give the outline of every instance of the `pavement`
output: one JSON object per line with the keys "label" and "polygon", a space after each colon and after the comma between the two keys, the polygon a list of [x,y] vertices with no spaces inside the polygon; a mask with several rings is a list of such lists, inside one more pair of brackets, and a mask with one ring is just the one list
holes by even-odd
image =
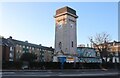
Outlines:
{"label": "pavement", "polygon": [[24,72],[22,71],[27,72],[47,72],[51,71],[52,72],[74,72],[72,71],[79,72],[89,72],[94,71],[92,72],[99,71],[107,71],[105,72],[110,71],[108,72],[113,71],[119,71],[116,69],[58,69],[48,70],[50,69],[46,70],[33,70],[25,69],[23,70],[0,70],[0,71],[5,72],[19,72],[17,71],[21,72],[19,71]]}
{"label": "pavement", "polygon": [[71,77],[76,78],[74,77],[82,78],[82,77],[86,78],[90,77],[95,78],[93,77],[98,78],[98,77],[102,78],[104,77],[108,78],[112,77],[113,78],[120,78],[120,74],[117,70],[111,69],[112,70],[102,69],[78,69],[80,70],[76,69],[68,69],[64,70],[3,70],[1,74],[3,78],[18,78],[16,77],[21,78],[31,78],[29,77],[34,78],[41,78],[45,77],[50,78],[54,77],[61,78],[61,77],[64,78]]}

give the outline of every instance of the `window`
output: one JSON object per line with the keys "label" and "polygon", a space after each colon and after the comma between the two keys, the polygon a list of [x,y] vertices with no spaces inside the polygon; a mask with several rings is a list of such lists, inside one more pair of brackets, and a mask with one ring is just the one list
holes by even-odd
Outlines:
{"label": "window", "polygon": [[41,49],[40,50],[41,52]]}
{"label": "window", "polygon": [[25,53],[25,51],[22,52]]}
{"label": "window", "polygon": [[29,53],[32,53],[30,49]]}
{"label": "window", "polygon": [[9,56],[10,56],[11,59],[13,56],[11,52]]}
{"label": "window", "polygon": [[32,47],[32,50],[34,50],[34,47]]}
{"label": "window", "polygon": [[31,47],[28,48],[31,49]]}
{"label": "window", "polygon": [[21,49],[19,52],[21,53]]}
{"label": "window", "polygon": [[116,51],[115,56],[118,56],[118,52],[117,53]]}
{"label": "window", "polygon": [[22,47],[25,48],[25,46]]}
{"label": "window", "polygon": [[36,49],[39,51],[39,48]]}
{"label": "window", "polygon": [[20,45],[17,44],[16,46],[18,47]]}
{"label": "window", "polygon": [[11,46],[10,49],[11,52],[13,50]]}
{"label": "window", "polygon": [[27,48],[28,49],[29,49],[28,45]]}
{"label": "window", "polygon": [[20,47],[22,46],[20,45],[19,45]]}
{"label": "window", "polygon": [[17,52],[18,53],[19,53],[18,49]]}
{"label": "window", "polygon": [[73,46],[73,40],[72,42],[72,48]]}
{"label": "window", "polygon": [[61,41],[60,43],[59,41],[59,47],[61,50],[62,45]]}

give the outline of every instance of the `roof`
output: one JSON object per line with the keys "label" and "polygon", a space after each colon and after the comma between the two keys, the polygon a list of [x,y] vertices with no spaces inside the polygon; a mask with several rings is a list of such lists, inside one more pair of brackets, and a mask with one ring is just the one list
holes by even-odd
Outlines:
{"label": "roof", "polygon": [[18,40],[14,39],[11,40],[15,43],[13,44],[17,44],[27,46],[40,48],[42,46],[34,44],[23,41]]}
{"label": "roof", "polygon": [[118,43],[120,43],[120,41],[112,41],[114,42],[109,42],[109,44]]}
{"label": "roof", "polygon": [[0,45],[7,46],[15,46],[5,38],[0,38]]}
{"label": "roof", "polygon": [[35,44],[31,43],[29,43],[26,41],[22,41],[14,39],[11,39],[14,44],[16,45],[17,44],[27,46],[36,48],[40,48],[50,50],[55,50],[51,47],[47,47]]}
{"label": "roof", "polygon": [[[114,43],[118,45],[120,45],[120,41],[113,41],[111,42],[106,42],[106,44],[110,44],[113,45]],[[98,44],[98,46],[103,45],[105,45],[105,43],[101,43],[103,44]]]}
{"label": "roof", "polygon": [[56,11],[56,15],[66,12],[68,12],[72,14],[76,15],[76,11],[73,9],[67,6],[64,7],[57,10]]}
{"label": "roof", "polygon": [[95,48],[87,47],[77,47],[79,50],[79,48],[82,49],[86,48],[87,49],[93,49]]}
{"label": "roof", "polygon": [[28,43],[28,41],[22,41],[14,39],[12,39],[12,37],[5,39],[7,38],[1,37],[0,38],[0,45],[1,45],[5,46],[3,45],[8,46],[14,46],[18,44],[18,45],[22,45],[36,48],[41,48],[47,50],[53,51],[55,50],[51,47],[48,47],[35,44],[31,43]]}

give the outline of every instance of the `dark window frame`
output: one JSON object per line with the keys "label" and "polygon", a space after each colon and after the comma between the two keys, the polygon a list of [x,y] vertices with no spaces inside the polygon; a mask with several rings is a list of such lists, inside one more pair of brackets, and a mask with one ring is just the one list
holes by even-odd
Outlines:
{"label": "dark window frame", "polygon": [[73,46],[73,40],[72,42],[72,48]]}

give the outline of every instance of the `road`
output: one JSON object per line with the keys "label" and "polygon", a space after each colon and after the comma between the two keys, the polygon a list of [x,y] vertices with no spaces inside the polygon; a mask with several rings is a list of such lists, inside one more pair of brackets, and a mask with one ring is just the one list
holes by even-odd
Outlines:
{"label": "road", "polygon": [[2,78],[120,78],[118,71],[112,70],[107,71],[109,70],[83,70],[85,71],[81,70],[59,70],[55,71],[51,70],[46,70],[42,71],[36,70],[23,70],[25,71],[22,70],[18,71],[3,71],[2,74]]}

